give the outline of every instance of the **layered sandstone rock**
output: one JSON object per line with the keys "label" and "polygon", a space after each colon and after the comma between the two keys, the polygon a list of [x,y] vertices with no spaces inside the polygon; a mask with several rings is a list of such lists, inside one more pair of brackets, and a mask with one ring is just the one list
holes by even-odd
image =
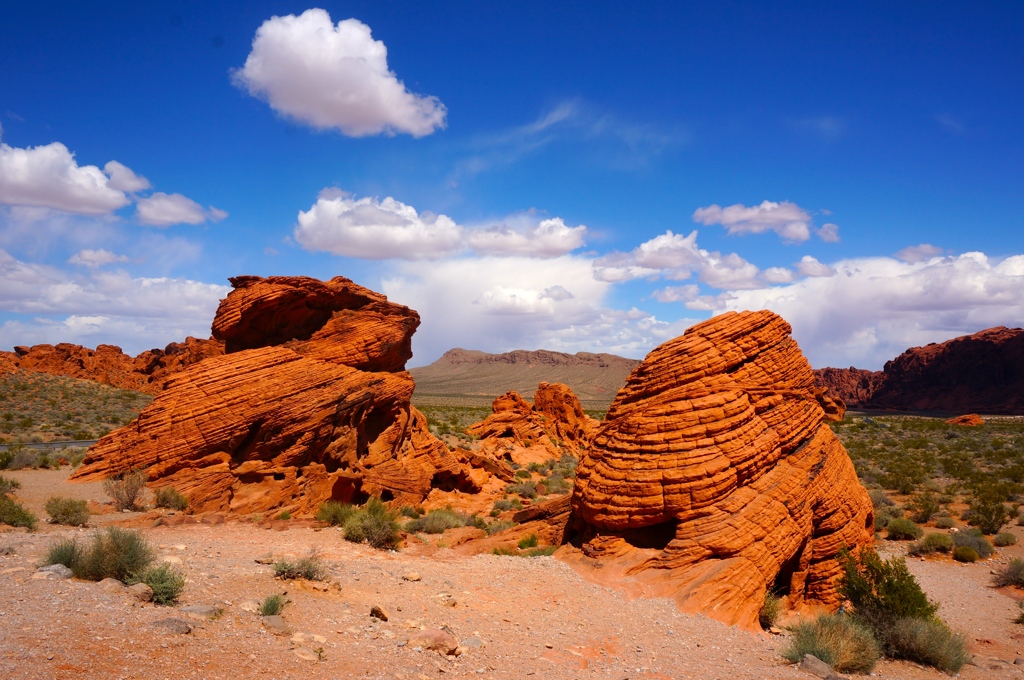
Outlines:
{"label": "layered sandstone rock", "polygon": [[570,388],[564,384],[541,382],[534,393],[534,405],[530,404],[515,391],[511,391],[494,400],[491,415],[484,420],[467,428],[467,433],[481,438],[481,449],[496,458],[504,458],[520,464],[539,462],[565,454],[578,455],[588,447],[599,422],[586,415],[579,401]]}
{"label": "layered sandstone rock", "polygon": [[967,414],[948,419],[944,422],[951,424],[971,427],[984,425],[985,423],[984,419],[979,414]]}
{"label": "layered sandstone rock", "polygon": [[325,500],[357,501],[371,495],[401,502],[418,503],[434,488],[474,490],[471,466],[428,432],[426,419],[409,404],[414,385],[403,364],[411,355],[410,339],[419,322],[418,314],[340,276],[325,282],[305,277],[240,277],[231,279],[234,289],[221,304],[213,324],[214,339],[225,344],[226,355],[209,357],[169,378],[166,387],[133,423],[104,437],[94,446],[73,479],[95,480],[138,467],[146,467],[153,487],[173,486],[190,497],[193,510],[259,512],[280,508],[301,512],[313,511]]}
{"label": "layered sandstone rock", "polygon": [[841,571],[836,558],[840,548],[869,545],[873,537],[873,508],[842,445],[825,424],[826,415],[810,368],[790,334],[790,326],[778,315],[766,311],[725,314],[698,325],[651,352],[619,393],[591,446],[581,460],[573,493],[569,537],[582,551],[566,557],[595,579],[612,582],[631,575],[649,594],[673,596],[684,611],[704,613],[725,622],[754,627],[766,589],[787,593],[790,606],[838,604],[834,581]]}
{"label": "layered sandstone rock", "polygon": [[161,390],[166,379],[181,370],[206,358],[223,354],[223,345],[220,341],[188,337],[184,343],[171,343],[166,348],[149,350],[133,358],[114,345],[99,345],[95,350],[68,343],[54,345],[42,344],[30,347],[18,346],[13,353],[0,352],[0,372],[20,369],[26,371],[91,380],[116,387],[155,394]]}
{"label": "layered sandstone rock", "polygon": [[868,408],[871,398],[884,381],[886,375],[880,371],[872,371],[851,367],[846,369],[833,368],[815,369],[814,374],[816,382],[820,387],[827,389],[830,395],[843,401],[848,408]]}

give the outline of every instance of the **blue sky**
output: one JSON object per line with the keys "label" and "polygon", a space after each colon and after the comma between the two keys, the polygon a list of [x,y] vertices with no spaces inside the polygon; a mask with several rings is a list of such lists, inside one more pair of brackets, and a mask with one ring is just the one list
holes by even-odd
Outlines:
{"label": "blue sky", "polygon": [[412,365],[428,363],[449,347],[606,351],[637,357],[696,321],[725,310],[770,308],[786,316],[812,365],[878,367],[904,349],[997,325],[1020,326],[1024,310],[1024,125],[1024,7],[1018,3],[358,3],[39,3],[0,8],[0,347],[43,342],[113,343],[133,353],[192,335],[205,336],[228,277],[241,274],[345,275],[421,312]]}

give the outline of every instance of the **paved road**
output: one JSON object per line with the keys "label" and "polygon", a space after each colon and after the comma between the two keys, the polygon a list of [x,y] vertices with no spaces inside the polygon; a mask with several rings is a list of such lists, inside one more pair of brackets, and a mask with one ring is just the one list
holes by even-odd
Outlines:
{"label": "paved road", "polygon": [[17,446],[24,446],[25,448],[38,449],[58,450],[63,448],[70,447],[87,448],[96,443],[97,440],[83,440],[79,441],[61,441],[37,443],[28,443],[0,445],[0,450],[6,450],[9,448]]}

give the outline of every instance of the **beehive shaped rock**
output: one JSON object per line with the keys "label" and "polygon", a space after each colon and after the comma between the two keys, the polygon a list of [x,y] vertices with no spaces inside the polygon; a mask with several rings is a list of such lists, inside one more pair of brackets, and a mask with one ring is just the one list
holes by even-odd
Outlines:
{"label": "beehive shaped rock", "polygon": [[495,399],[492,405],[492,414],[482,421],[467,428],[467,433],[482,438],[481,446],[484,451],[498,458],[507,458],[521,464],[557,458],[566,453],[577,456],[588,447],[599,422],[586,415],[578,399],[569,387],[564,384],[541,382],[534,395],[534,405],[530,404],[515,391],[511,391]]}
{"label": "beehive shaped rock", "polygon": [[791,328],[780,316],[763,311],[725,314],[698,325],[652,351],[620,390],[590,449],[581,460],[573,493],[570,531],[582,552],[575,557],[581,565],[598,559],[603,569],[580,568],[604,581],[633,577],[651,594],[673,596],[684,611],[699,612],[731,624],[754,627],[767,589],[788,594],[790,605],[839,603],[833,582],[840,572],[836,557],[842,546],[854,549],[872,542],[873,508],[844,448],[828,427],[809,365],[790,336]]}
{"label": "beehive shaped rock", "polygon": [[409,405],[414,381],[402,368],[411,354],[411,336],[419,322],[418,314],[340,276],[325,282],[305,277],[231,278],[234,289],[220,305],[213,326],[214,339],[225,344],[226,354],[205,359],[170,377],[165,388],[133,423],[104,437],[91,450],[73,479],[96,480],[137,467],[146,467],[153,487],[172,486],[190,497],[193,510],[259,512],[280,508],[309,513],[327,499],[350,501],[372,495],[401,502],[419,503],[433,487],[472,489],[468,465],[428,432],[425,417]]}

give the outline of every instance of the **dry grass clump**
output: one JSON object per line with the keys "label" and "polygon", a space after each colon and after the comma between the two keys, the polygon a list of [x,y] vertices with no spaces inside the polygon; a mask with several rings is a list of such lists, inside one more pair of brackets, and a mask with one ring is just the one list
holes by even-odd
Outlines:
{"label": "dry grass clump", "polygon": [[812,621],[800,623],[792,629],[793,635],[789,644],[782,652],[783,657],[794,663],[801,661],[806,654],[811,654],[823,661],[839,672],[869,673],[881,656],[880,646],[873,635],[871,629],[852,616],[837,614],[820,616]]}
{"label": "dry grass clump", "polygon": [[343,526],[350,516],[356,512],[356,508],[349,504],[335,501],[326,501],[319,508],[315,516],[316,520],[326,523],[331,526]]}
{"label": "dry grass clump", "polygon": [[288,601],[282,594],[274,594],[267,597],[260,603],[259,612],[261,616],[272,616],[279,615],[283,610]]}
{"label": "dry grass clump", "polygon": [[16,490],[21,488],[21,483],[17,480],[5,478],[4,476],[0,475],[0,495],[5,495],[11,493]]}
{"label": "dry grass clump", "polygon": [[783,610],[783,599],[770,590],[765,593],[763,604],[759,612],[759,623],[764,630],[767,630],[774,626],[776,622],[781,615]]}
{"label": "dry grass clump", "polygon": [[1024,560],[1017,558],[1013,558],[1009,563],[998,569],[996,571],[993,577],[993,582],[996,587],[1014,586],[1019,588],[1024,587]]}
{"label": "dry grass clump", "polygon": [[272,567],[276,577],[283,580],[304,579],[314,581],[323,581],[327,576],[327,571],[317,548],[311,548],[307,555],[295,561],[283,559],[276,561]]}
{"label": "dry grass clump", "polygon": [[1016,544],[1017,538],[1013,533],[1007,532],[1002,532],[995,535],[992,540],[993,545],[997,547],[1007,547]]}
{"label": "dry grass clump", "polygon": [[72,526],[84,526],[88,523],[90,516],[86,501],[62,497],[52,497],[46,500],[45,509],[50,516],[53,523]]}
{"label": "dry grass clump", "polygon": [[932,533],[926,536],[921,540],[911,545],[908,549],[908,555],[917,556],[931,554],[936,552],[949,553],[953,550],[954,546],[953,540],[948,534]]}
{"label": "dry grass clump", "polygon": [[146,472],[137,468],[130,471],[103,481],[104,492],[109,496],[118,510],[137,510],[141,509],[138,504],[148,478]]}
{"label": "dry grass clump", "polygon": [[0,524],[4,524],[15,527],[23,527],[33,531],[36,529],[38,521],[34,514],[12,499],[5,494],[0,494]]}
{"label": "dry grass clump", "polygon": [[145,582],[153,591],[153,603],[160,605],[169,606],[176,603],[185,585],[185,577],[180,571],[167,564],[161,564],[154,567],[150,567],[137,577],[137,582]]}
{"label": "dry grass clump", "polygon": [[156,506],[159,508],[166,508],[178,511],[182,511],[188,508],[190,499],[173,487],[162,487],[156,490],[155,495]]}
{"label": "dry grass clump", "polygon": [[400,543],[399,525],[397,521],[397,512],[389,509],[379,498],[373,497],[363,506],[349,515],[343,526],[344,536],[346,540],[357,543],[365,542],[371,546],[380,549],[396,549]]}
{"label": "dry grass clump", "polygon": [[906,518],[893,518],[886,526],[887,539],[892,540],[914,540],[920,538],[924,531],[915,523],[911,520]]}

